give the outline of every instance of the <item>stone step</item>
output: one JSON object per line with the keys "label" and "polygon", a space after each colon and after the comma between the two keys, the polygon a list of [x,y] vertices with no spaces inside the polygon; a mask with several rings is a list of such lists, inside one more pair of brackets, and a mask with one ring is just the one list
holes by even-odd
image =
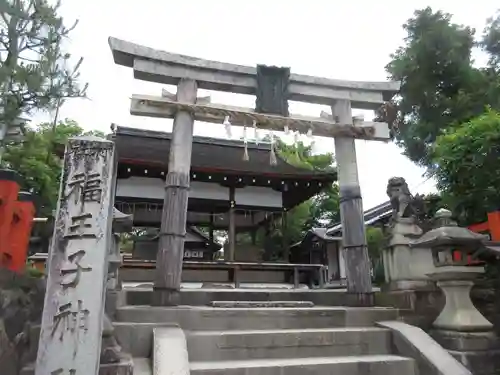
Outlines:
{"label": "stone step", "polygon": [[149,323],[175,323],[185,330],[193,331],[216,330],[243,330],[321,328],[348,327],[366,327],[373,326],[376,321],[397,320],[399,311],[389,308],[312,307],[308,308],[215,308],[203,306],[167,307],[137,306],[125,306],[117,310],[117,321],[124,322]]}
{"label": "stone step", "polygon": [[[200,288],[196,289],[182,289],[180,295],[180,305],[199,306],[205,306],[209,304],[213,301],[310,301],[316,305],[331,306],[349,306],[353,297],[345,292],[345,290],[321,289],[312,290],[308,289],[268,289],[264,290],[250,289],[215,289]],[[151,303],[152,291],[152,287],[136,287],[132,288],[128,288],[123,291],[127,305],[147,305]]]}
{"label": "stone step", "polygon": [[289,308],[294,307],[314,307],[314,303],[310,301],[212,301],[207,305],[211,307],[228,308],[249,308],[268,307],[266,308],[287,307]]}
{"label": "stone step", "polygon": [[374,327],[356,328],[345,328],[295,329],[284,330],[212,331],[186,332],[187,345],[190,361],[214,361],[283,358],[312,357],[330,357],[356,355],[378,355],[391,353],[391,338],[389,330]]}
{"label": "stone step", "polygon": [[365,375],[417,375],[417,370],[416,365],[412,359],[389,355],[376,355],[374,356],[323,357],[306,358],[276,359],[245,360],[237,361],[224,361],[190,362],[190,375],[284,375]]}

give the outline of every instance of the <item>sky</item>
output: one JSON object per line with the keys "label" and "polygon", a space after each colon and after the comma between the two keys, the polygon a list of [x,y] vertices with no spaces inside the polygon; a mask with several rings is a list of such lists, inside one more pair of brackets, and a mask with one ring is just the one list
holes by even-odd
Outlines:
{"label": "sky", "polygon": [[[161,50],[213,60],[250,66],[261,64],[290,67],[293,73],[338,79],[364,81],[383,81],[388,78],[384,68],[391,55],[403,42],[405,35],[402,25],[416,10],[427,6],[454,14],[454,22],[469,25],[482,33],[486,19],[492,16],[500,6],[498,0],[455,1],[449,0],[406,1],[390,0],[354,0],[348,1],[316,0],[301,1],[297,0],[140,0],[64,0],[60,12],[68,25],[78,18],[79,24],[71,34],[66,46],[75,59],[84,58],[81,70],[81,80],[89,83],[88,99],[75,99],[67,102],[58,116],[75,120],[87,130],[96,129],[108,132],[111,123],[152,130],[171,131],[173,121],[133,116],[129,114],[131,94],[160,95],[163,87],[175,93],[174,87],[135,80],[131,69],[115,65],[108,44],[108,37],[112,36]],[[356,141],[360,184],[366,209],[386,201],[386,185],[389,177],[400,176],[405,178],[413,194],[435,192],[434,182],[423,177],[423,171],[401,154],[401,149],[391,143]],[[255,97],[210,91],[212,102],[241,106],[254,107]],[[222,124],[195,123],[195,135],[226,137]],[[316,105],[290,102],[290,113],[317,116],[323,110],[330,112],[328,108]],[[334,139],[315,137],[315,152],[334,152]],[[32,121],[37,122],[51,119],[54,114],[38,114]],[[369,121],[374,113],[353,110],[353,115],[363,113]],[[483,56],[477,55],[477,62],[481,63]],[[209,94],[200,90],[199,96]],[[235,128],[233,134],[239,135]]]}

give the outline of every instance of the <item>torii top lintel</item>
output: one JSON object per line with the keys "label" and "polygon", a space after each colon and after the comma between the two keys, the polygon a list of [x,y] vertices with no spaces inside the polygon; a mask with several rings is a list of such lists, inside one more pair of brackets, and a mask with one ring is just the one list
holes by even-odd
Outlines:
{"label": "torii top lintel", "polygon": [[[196,80],[199,88],[213,90],[255,95],[257,84],[257,68],[213,61],[158,50],[141,45],[110,37],[108,41],[116,64],[132,68],[136,79],[166,84],[176,85],[181,78],[187,77]],[[391,99],[400,89],[400,82],[395,81],[381,82],[368,82],[337,80],[326,78],[295,74],[291,74],[289,88],[290,100],[319,104],[330,105],[336,100],[350,100],[352,108],[367,109],[377,109],[385,102]]]}

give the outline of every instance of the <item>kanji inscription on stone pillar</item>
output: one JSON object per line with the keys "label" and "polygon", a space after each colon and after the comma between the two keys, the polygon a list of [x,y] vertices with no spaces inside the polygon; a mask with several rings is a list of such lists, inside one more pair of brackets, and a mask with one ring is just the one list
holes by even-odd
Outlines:
{"label": "kanji inscription on stone pillar", "polygon": [[113,199],[114,144],[110,141],[95,137],[77,137],[69,140],[65,153],[54,233],[49,253],[47,284],[35,375],[69,374],[74,375],[98,375],[106,281],[108,269],[108,246],[111,234]]}

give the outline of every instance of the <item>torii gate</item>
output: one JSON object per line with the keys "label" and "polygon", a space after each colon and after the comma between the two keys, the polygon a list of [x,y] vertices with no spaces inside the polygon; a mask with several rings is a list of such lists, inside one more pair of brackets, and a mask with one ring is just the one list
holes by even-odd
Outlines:
{"label": "torii gate", "polygon": [[[340,195],[340,202],[348,293],[357,294],[354,303],[364,305],[374,304],[363,216],[362,200],[359,183],[354,139],[385,141],[390,139],[388,124],[360,121],[352,117],[351,108],[376,110],[399,91],[400,82],[360,82],[336,80],[290,73],[289,69],[263,66],[251,67],[206,60],[162,51],[110,37],[109,42],[115,63],[133,69],[135,78],[158,83],[177,85],[177,95],[165,93],[161,96],[132,95],[130,113],[134,115],[174,119],[172,142],[165,188],[165,195],[152,304],[157,305],[177,305],[180,288],[190,173],[193,130],[194,120],[220,123],[229,115],[232,125],[249,126],[255,121],[261,129],[283,131],[285,127],[305,133],[311,130],[314,135],[334,137]],[[257,95],[257,109],[244,108],[210,103],[210,98],[197,98],[197,88],[237,93]],[[327,105],[331,107],[332,115],[322,112],[320,117],[316,118],[288,114],[288,100]]]}

